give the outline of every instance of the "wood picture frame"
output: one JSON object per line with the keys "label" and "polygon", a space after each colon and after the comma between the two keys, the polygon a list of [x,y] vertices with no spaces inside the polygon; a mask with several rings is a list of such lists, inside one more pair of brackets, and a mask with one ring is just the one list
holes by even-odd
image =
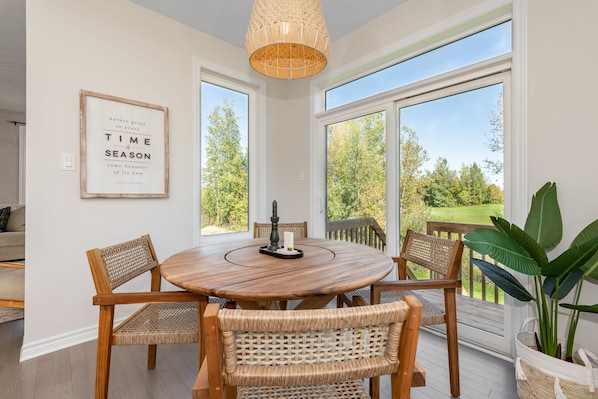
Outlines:
{"label": "wood picture frame", "polygon": [[169,194],[168,123],[168,107],[155,105],[85,90],[80,90],[80,192],[81,198],[167,198]]}

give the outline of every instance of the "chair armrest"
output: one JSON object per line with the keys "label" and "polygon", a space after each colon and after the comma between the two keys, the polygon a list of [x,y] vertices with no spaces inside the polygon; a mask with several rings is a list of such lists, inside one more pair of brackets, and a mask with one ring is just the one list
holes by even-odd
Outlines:
{"label": "chair armrest", "polygon": [[461,280],[453,279],[442,279],[440,280],[431,279],[427,280],[405,280],[383,281],[376,282],[372,286],[372,290],[379,291],[393,291],[410,290],[433,289],[460,288],[461,286]]}
{"label": "chair armrest", "polygon": [[157,291],[153,292],[118,293],[104,294],[98,294],[93,297],[93,305],[113,305],[124,304],[147,303],[185,302],[198,302],[203,301],[207,302],[207,297],[199,294],[183,291]]}

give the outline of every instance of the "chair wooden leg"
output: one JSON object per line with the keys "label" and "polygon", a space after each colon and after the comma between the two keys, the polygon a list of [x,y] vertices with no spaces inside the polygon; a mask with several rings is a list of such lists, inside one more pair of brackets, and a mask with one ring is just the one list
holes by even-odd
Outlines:
{"label": "chair wooden leg", "polygon": [[370,395],[372,399],[379,399],[380,393],[380,377],[372,377],[369,382],[370,386]]}
{"label": "chair wooden leg", "polygon": [[[204,315],[207,305],[207,297],[206,300],[198,302],[198,370],[200,369],[205,357],[206,351],[206,345],[204,333]],[[228,308],[230,301],[226,302],[226,307]],[[236,302],[232,301],[235,307],[236,307]]]}
{"label": "chair wooden leg", "polygon": [[156,364],[157,345],[153,344],[154,345],[148,345],[148,360],[147,365],[148,369],[154,369]]}
{"label": "chair wooden leg", "polygon": [[456,308],[455,289],[450,290],[446,290],[445,295],[446,319],[447,346],[448,350],[449,372],[451,396],[456,398],[460,397],[460,384],[459,365],[458,342]]}
{"label": "chair wooden leg", "polygon": [[107,399],[108,395],[109,377],[110,370],[111,350],[112,342],[111,342],[114,313],[114,306],[100,306],[98,330],[97,352],[96,367],[95,399]]}

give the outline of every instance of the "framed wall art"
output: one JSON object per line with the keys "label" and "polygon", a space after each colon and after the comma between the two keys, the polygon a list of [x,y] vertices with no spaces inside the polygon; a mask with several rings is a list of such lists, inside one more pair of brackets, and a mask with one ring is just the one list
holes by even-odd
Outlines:
{"label": "framed wall art", "polygon": [[168,107],[160,106],[89,91],[80,90],[80,120],[81,198],[161,198],[168,197],[169,182],[168,171]]}

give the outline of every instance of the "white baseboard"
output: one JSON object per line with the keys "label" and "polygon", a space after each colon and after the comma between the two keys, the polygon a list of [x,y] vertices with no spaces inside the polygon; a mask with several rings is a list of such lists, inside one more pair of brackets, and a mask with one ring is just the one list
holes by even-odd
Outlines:
{"label": "white baseboard", "polygon": [[81,329],[83,330],[74,331],[61,335],[25,344],[21,347],[20,362],[21,362],[40,356],[73,346],[97,339],[97,334],[98,330],[97,326]]}
{"label": "white baseboard", "polygon": [[[73,331],[60,335],[29,343],[23,345],[21,349],[20,362],[28,360],[50,353],[88,342],[97,339],[98,330],[98,326],[94,325],[83,329]],[[115,325],[118,325],[125,317],[115,320]]]}

